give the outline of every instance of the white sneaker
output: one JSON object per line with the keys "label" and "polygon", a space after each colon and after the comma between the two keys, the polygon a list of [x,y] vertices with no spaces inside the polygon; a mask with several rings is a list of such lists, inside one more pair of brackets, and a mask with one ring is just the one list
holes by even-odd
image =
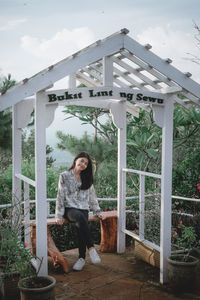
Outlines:
{"label": "white sneaker", "polygon": [[74,263],[73,270],[77,271],[81,271],[85,264],[85,260],[83,258],[79,258],[75,264]]}
{"label": "white sneaker", "polygon": [[102,262],[101,261],[101,260],[98,254],[94,248],[93,247],[90,251],[89,249],[89,255],[92,263],[95,264]]}

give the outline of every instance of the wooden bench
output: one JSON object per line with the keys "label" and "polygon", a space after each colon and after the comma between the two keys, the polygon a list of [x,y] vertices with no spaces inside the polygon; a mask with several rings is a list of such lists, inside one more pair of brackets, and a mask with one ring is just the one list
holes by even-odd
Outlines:
{"label": "wooden bench", "polygon": [[[100,222],[101,234],[100,251],[109,253],[110,252],[116,252],[117,244],[117,211],[116,210],[103,212],[102,211],[103,219],[97,217],[90,213],[89,212],[89,217],[88,221],[95,221],[99,220]],[[56,246],[51,235],[49,227],[51,225],[56,225],[56,218],[47,218],[47,227],[48,249],[48,254],[52,259],[55,268],[61,265],[66,273],[69,271],[69,268],[66,260]],[[36,225],[35,220],[30,220],[31,240],[31,247],[33,252],[36,253]],[[66,220],[64,224],[69,224],[68,220]],[[60,224],[56,226],[61,226]]]}

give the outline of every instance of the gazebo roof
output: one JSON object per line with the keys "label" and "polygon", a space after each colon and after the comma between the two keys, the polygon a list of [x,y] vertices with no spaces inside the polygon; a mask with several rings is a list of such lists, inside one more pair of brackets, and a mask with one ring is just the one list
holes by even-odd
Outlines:
{"label": "gazebo roof", "polygon": [[117,87],[129,88],[138,90],[161,91],[173,90],[173,88],[181,88],[179,94],[184,97],[175,97],[176,102],[187,107],[188,104],[192,103],[200,105],[200,85],[190,78],[192,73],[183,73],[171,65],[172,62],[170,58],[163,59],[156,55],[150,51],[151,47],[149,44],[143,46],[127,35],[129,31],[127,29],[123,29],[118,32],[102,40],[99,40],[87,47],[81,50],[53,65],[52,65],[31,77],[26,78],[10,89],[6,93],[2,93],[0,97],[0,110],[3,110],[32,95],[39,91],[50,88],[54,83],[71,74],[75,74],[78,81],[88,86],[94,87],[103,85],[104,74],[103,65],[103,58],[106,56],[110,57],[113,62],[113,85]]}

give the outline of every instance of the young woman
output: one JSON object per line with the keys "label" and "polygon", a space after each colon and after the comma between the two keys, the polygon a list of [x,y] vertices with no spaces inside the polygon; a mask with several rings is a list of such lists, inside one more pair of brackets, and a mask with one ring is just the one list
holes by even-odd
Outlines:
{"label": "young woman", "polygon": [[85,264],[86,248],[88,248],[90,258],[92,263],[96,264],[102,262],[94,247],[94,245],[88,225],[88,215],[89,209],[93,211],[93,214],[98,216],[101,218],[100,210],[96,196],[93,184],[93,180],[92,163],[90,158],[88,154],[84,152],[80,152],[75,158],[71,167],[60,175],[58,188],[58,192],[56,204],[56,220],[57,224],[62,225],[67,218],[70,222],[74,222],[77,229],[78,236],[79,254],[79,258],[73,267],[74,270],[79,271],[83,268]]}

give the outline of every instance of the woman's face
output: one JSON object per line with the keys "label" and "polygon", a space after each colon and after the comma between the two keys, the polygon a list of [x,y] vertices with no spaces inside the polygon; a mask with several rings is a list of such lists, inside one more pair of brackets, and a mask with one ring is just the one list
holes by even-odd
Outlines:
{"label": "woman's face", "polygon": [[86,169],[88,165],[88,159],[84,157],[82,157],[78,158],[75,162],[75,167],[76,171],[80,171],[80,172]]}

